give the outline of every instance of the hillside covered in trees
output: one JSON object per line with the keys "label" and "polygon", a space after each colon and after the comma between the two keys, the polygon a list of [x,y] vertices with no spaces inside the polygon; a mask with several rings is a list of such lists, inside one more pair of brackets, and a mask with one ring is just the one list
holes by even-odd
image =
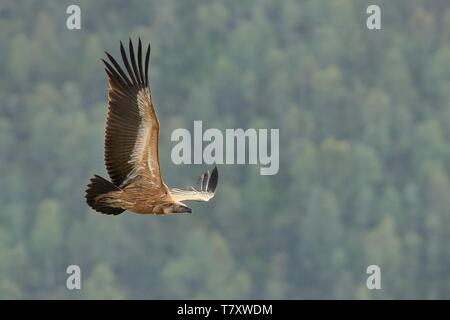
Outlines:
{"label": "hillside covered in trees", "polygon": [[[208,1],[1,1],[0,13],[0,298],[107,298],[178,298],[367,299],[450,298],[450,2],[442,0],[371,1],[382,9],[382,31],[366,29],[366,0],[307,1],[290,0]],[[194,120],[201,120],[206,128],[280,128],[280,167],[278,175],[261,176],[256,165],[219,165],[220,180],[216,196],[211,202],[193,205],[193,215],[163,217],[123,214],[114,218],[91,211],[84,201],[84,188],[93,172],[106,176],[103,161],[103,146],[107,88],[106,75],[100,60],[106,50],[119,57],[119,42],[130,38],[151,42],[150,83],[161,125],[160,150],[162,173],[168,185],[183,187],[193,182],[207,167],[203,165],[175,165],[170,161],[172,129],[192,127]],[[66,29],[66,7],[71,4],[81,5],[82,30]],[[381,266],[382,290],[366,289],[366,267],[373,264]],[[66,267],[75,264],[81,267],[82,290],[66,289]]]}

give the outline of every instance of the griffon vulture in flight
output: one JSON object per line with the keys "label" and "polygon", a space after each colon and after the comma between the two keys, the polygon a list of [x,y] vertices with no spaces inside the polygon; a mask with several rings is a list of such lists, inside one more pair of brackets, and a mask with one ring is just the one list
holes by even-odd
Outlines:
{"label": "griffon vulture in flight", "polygon": [[141,42],[139,38],[136,58],[133,45],[130,38],[129,47],[129,60],[121,42],[120,49],[123,62],[126,72],[119,65],[113,57],[106,52],[109,62],[103,60],[109,83],[108,94],[108,109],[106,121],[104,158],[107,171],[111,182],[97,175],[92,177],[86,191],[86,200],[89,206],[95,210],[104,214],[117,215],[127,210],[142,214],[158,214],[191,213],[192,209],[185,205],[182,201],[208,201],[213,197],[218,181],[218,172],[215,166],[211,173],[207,171],[200,176],[197,189],[191,187],[187,190],[175,189],[169,190],[161,176],[158,152],[159,121],[155,112],[148,82],[148,69],[150,54],[150,44],[147,49],[144,62]]}

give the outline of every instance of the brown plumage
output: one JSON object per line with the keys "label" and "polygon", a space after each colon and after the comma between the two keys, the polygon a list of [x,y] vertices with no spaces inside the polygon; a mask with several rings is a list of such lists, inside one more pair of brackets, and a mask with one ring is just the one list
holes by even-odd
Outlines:
{"label": "brown plumage", "polygon": [[216,166],[211,173],[207,171],[200,177],[198,189],[192,188],[187,190],[175,189],[169,190],[161,177],[158,150],[159,128],[159,122],[153,106],[150,90],[148,86],[148,69],[150,54],[150,45],[148,46],[145,57],[145,64],[143,65],[141,40],[139,39],[137,51],[137,64],[132,41],[129,42],[129,53],[131,66],[122,43],[120,43],[120,50],[126,73],[110,54],[106,53],[110,62],[103,60],[108,78],[108,110],[106,119],[105,142],[105,164],[111,182],[97,175],[92,177],[86,191],[86,200],[89,206],[100,213],[117,215],[126,210],[142,214],[156,214],[189,213],[193,211],[181,201],[209,201],[214,195],[218,180],[218,172]]}

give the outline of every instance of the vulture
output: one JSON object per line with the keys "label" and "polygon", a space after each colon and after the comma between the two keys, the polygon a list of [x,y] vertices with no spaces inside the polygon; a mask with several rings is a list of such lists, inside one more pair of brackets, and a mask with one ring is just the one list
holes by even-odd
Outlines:
{"label": "vulture", "polygon": [[121,41],[120,50],[125,71],[109,53],[105,52],[110,62],[102,59],[108,79],[108,108],[107,113],[104,146],[104,157],[106,168],[110,181],[99,176],[95,175],[91,178],[86,190],[86,202],[93,209],[101,213],[109,215],[118,215],[126,210],[140,214],[158,214],[162,215],[182,213],[191,213],[192,209],[182,201],[208,201],[214,196],[218,181],[218,171],[216,166],[211,172],[207,171],[200,176],[196,188],[192,187],[185,189],[169,189],[162,179],[158,151],[159,130],[160,126],[153,104],[151,93],[148,82],[148,73],[150,53],[150,44],[148,45],[144,60],[141,40],[139,39],[136,57],[132,42],[130,38],[128,56]]}

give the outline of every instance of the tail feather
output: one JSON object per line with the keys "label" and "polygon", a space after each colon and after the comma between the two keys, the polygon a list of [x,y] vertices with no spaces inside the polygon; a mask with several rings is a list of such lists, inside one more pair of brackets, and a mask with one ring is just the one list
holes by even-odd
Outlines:
{"label": "tail feather", "polygon": [[125,209],[119,208],[111,207],[103,203],[96,201],[96,199],[99,195],[113,191],[120,191],[120,189],[111,182],[95,174],[91,179],[87,187],[86,194],[86,201],[91,208],[101,213],[111,215],[116,215],[120,214],[125,211]]}

